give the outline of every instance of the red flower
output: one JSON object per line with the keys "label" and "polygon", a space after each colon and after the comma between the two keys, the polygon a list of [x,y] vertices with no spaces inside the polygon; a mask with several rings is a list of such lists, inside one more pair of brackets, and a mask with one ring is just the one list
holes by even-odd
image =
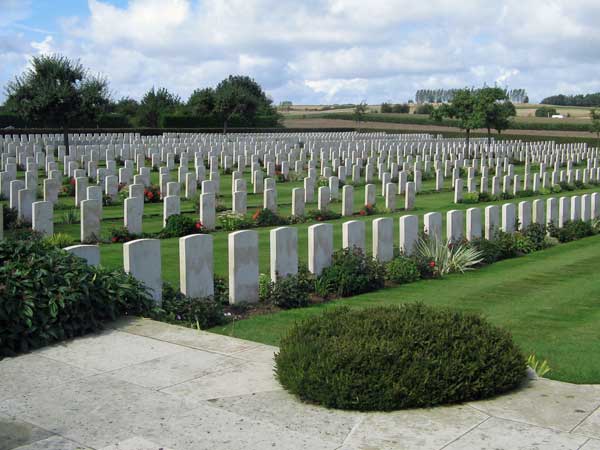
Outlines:
{"label": "red flower", "polygon": [[112,237],[111,241],[114,243],[116,243],[118,239],[116,238],[118,237]]}
{"label": "red flower", "polygon": [[195,227],[197,230],[201,230],[202,228],[202,224],[199,220],[197,223],[196,221]]}
{"label": "red flower", "polygon": [[154,195],[152,192],[148,192],[147,194],[147,198],[150,199],[151,199],[155,196]]}
{"label": "red flower", "polygon": [[435,261],[431,261],[429,264],[430,269],[431,268],[434,268],[436,266]]}
{"label": "red flower", "polygon": [[71,178],[70,180],[70,184],[73,185],[77,184],[76,183],[76,182],[75,178]]}
{"label": "red flower", "polygon": [[260,214],[260,210],[257,210],[253,215],[253,217],[252,215],[253,220],[257,220],[259,218]]}
{"label": "red flower", "polygon": [[367,213],[367,211],[363,210],[362,210],[358,213],[362,216],[365,216]]}

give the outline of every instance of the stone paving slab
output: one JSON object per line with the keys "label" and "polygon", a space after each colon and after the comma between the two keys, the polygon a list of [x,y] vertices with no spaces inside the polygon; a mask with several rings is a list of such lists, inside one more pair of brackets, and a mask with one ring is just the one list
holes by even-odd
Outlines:
{"label": "stone paving slab", "polygon": [[600,386],[575,385],[542,379],[528,381],[522,389],[493,399],[460,405],[382,413],[363,413],[333,410],[303,403],[283,390],[274,377],[273,355],[278,348],[143,319],[130,318],[115,323],[104,332],[51,346],[29,354],[0,361],[0,450],[69,450],[82,449],[105,450],[156,450],[309,449],[313,450],[482,449],[555,449],[600,450]]}

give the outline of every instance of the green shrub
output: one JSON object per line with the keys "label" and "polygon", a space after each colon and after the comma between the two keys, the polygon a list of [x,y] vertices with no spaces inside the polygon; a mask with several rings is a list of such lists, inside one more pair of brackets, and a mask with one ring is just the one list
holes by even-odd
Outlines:
{"label": "green shrub", "polygon": [[117,227],[109,229],[109,237],[111,243],[124,243],[140,238],[137,235],[130,233],[126,227]]}
{"label": "green shrub", "polygon": [[321,274],[317,279],[315,285],[315,290],[318,295],[324,298],[332,296],[346,297],[376,290],[384,287],[385,275],[385,270],[384,266],[375,260],[363,254],[361,250],[357,248],[351,249],[344,249],[334,252],[331,266],[325,268]]}
{"label": "green shrub", "polygon": [[11,208],[6,203],[2,209],[4,229],[12,229],[17,228],[21,225],[18,219],[18,212],[16,208]]}
{"label": "green shrub", "polygon": [[182,237],[194,234],[203,233],[205,230],[201,222],[192,218],[192,217],[180,215],[172,215],[168,217],[165,226],[158,236],[161,238],[167,238]]}
{"label": "green shrub", "polygon": [[415,247],[415,255],[424,276],[443,276],[450,273],[460,272],[462,273],[472,269],[483,261],[483,255],[479,250],[468,244],[459,242],[453,243],[436,239],[430,239],[426,237],[421,237]]}
{"label": "green shrub", "polygon": [[285,218],[278,215],[269,209],[265,208],[263,209],[259,209],[253,214],[252,218],[256,223],[257,226],[270,226],[285,225],[289,223]]}
{"label": "green shrub", "polygon": [[550,224],[548,228],[550,235],[555,238],[561,243],[568,242],[596,234],[596,230],[590,221],[588,222],[580,220],[568,221],[564,223],[562,229]]}
{"label": "green shrub", "polygon": [[543,106],[535,110],[535,116],[538,117],[550,117],[557,114],[557,112],[556,108]]}
{"label": "green shrub", "polygon": [[206,329],[227,323],[227,318],[224,313],[223,304],[216,297],[196,298],[187,297],[168,283],[163,283],[163,299],[161,307],[154,310],[152,318],[171,323],[185,325],[189,327],[201,329]]}
{"label": "green shrub", "polygon": [[6,239],[0,242],[0,356],[7,356],[37,348],[54,342],[82,335],[100,329],[105,322],[126,314],[139,315],[148,313],[154,304],[143,285],[132,277],[119,270],[111,270],[89,266],[84,260],[54,246],[44,240],[33,238],[25,240]]}
{"label": "green shrub", "polygon": [[480,252],[484,263],[489,264],[498,261],[515,257],[520,255],[520,252],[517,246],[515,235],[511,233],[506,233],[500,230],[497,230],[493,237],[493,239],[489,240],[483,238],[479,239],[473,239],[470,243],[471,246]]}
{"label": "green shrub", "polygon": [[425,115],[430,115],[434,112],[434,108],[433,105],[429,104],[425,103],[427,104],[421,104],[417,105],[414,111],[414,114]]}
{"label": "green shrub", "polygon": [[419,304],[410,304],[399,307],[381,307],[356,310],[340,307],[295,325],[280,342],[280,351],[276,356],[276,375],[286,389],[303,400],[334,408],[368,411],[378,410],[385,411],[405,408],[424,407],[482,399],[502,393],[517,387],[527,374],[525,358],[513,342],[509,333],[493,326],[479,316],[443,309],[436,309]]}
{"label": "green shrub", "polygon": [[59,248],[64,248],[73,245],[73,240],[71,236],[65,233],[57,233],[50,236],[45,239],[50,243],[50,244]]}
{"label": "green shrub", "polygon": [[246,216],[242,214],[232,213],[225,213],[219,215],[217,219],[219,225],[222,230],[227,231],[233,231],[251,228],[254,226],[254,223]]}
{"label": "green shrub", "polygon": [[329,209],[323,210],[314,209],[307,212],[306,217],[311,220],[320,221],[336,220],[340,218],[341,214],[338,213]]}
{"label": "green shrub", "polygon": [[386,279],[392,282],[399,284],[414,282],[420,278],[420,272],[416,263],[412,259],[402,256],[398,256],[385,265],[386,273]]}
{"label": "green shrub", "polygon": [[270,278],[262,275],[259,281],[259,287],[261,300],[274,305],[285,309],[296,308],[307,306],[310,302],[310,294],[314,292],[315,283],[313,278],[306,267],[300,267],[297,274],[278,278],[276,282],[271,282]]}

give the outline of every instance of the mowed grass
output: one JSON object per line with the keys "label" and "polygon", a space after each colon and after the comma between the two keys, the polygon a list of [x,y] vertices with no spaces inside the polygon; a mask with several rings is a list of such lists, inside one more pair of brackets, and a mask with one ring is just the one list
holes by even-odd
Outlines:
{"label": "mowed grass", "polygon": [[429,305],[455,308],[471,313],[481,314],[494,324],[509,330],[525,355],[535,354],[538,359],[547,359],[552,370],[546,377],[574,383],[600,383],[600,278],[597,271],[600,266],[600,235],[555,247],[519,258],[504,261],[464,274],[451,275],[441,280],[423,280],[409,284],[307,308],[290,310],[267,315],[257,316],[210,330],[217,333],[277,346],[281,337],[297,322],[319,314],[330,308],[342,306],[361,308],[379,305],[398,305],[411,302],[422,302]]}

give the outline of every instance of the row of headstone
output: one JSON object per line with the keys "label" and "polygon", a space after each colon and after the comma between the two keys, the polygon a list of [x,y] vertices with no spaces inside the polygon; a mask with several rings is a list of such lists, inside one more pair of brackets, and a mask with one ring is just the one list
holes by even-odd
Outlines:
{"label": "row of headstone", "polygon": [[[445,239],[449,242],[458,242],[483,238],[490,240],[494,239],[498,230],[510,233],[527,228],[531,223],[550,224],[561,227],[569,220],[580,220],[589,221],[600,217],[600,193],[540,200],[486,206],[482,214],[481,208],[470,208],[466,210],[451,210],[446,213],[446,228]],[[258,302],[259,264],[259,248],[258,233],[253,230],[244,230],[228,234],[228,271],[230,303]],[[191,297],[206,297],[214,294],[213,267],[213,236],[204,234],[182,237],[179,242],[180,291]],[[162,290],[160,241],[155,239],[140,239],[123,244],[124,269],[146,285],[157,302],[161,301]],[[298,229],[293,227],[281,227],[270,230],[270,276],[273,281],[298,272]],[[334,235],[332,224],[322,223],[308,227],[308,270],[317,276],[332,263]],[[372,256],[382,262],[390,261],[394,256],[394,219],[385,217],[372,220]],[[399,218],[398,248],[401,253],[410,255],[414,252],[420,232],[418,215],[404,215]],[[366,221],[351,220],[342,224],[342,244],[344,248],[357,248],[366,254]],[[443,240],[443,215],[437,211],[423,215],[423,231],[430,239]],[[96,265],[99,261],[99,251],[96,246],[72,246],[68,249]]]}

